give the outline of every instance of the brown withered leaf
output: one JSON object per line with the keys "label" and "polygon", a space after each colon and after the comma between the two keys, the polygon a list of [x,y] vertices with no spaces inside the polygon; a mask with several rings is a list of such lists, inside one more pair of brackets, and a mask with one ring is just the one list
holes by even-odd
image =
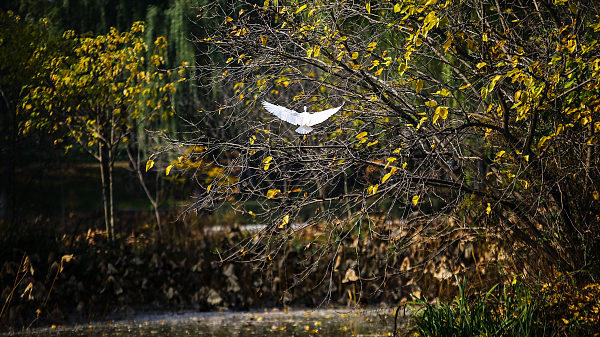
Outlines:
{"label": "brown withered leaf", "polygon": [[32,295],[33,286],[33,282],[30,282],[27,286],[23,293],[22,293],[20,297],[22,298],[26,296],[28,300],[34,300],[33,296]]}
{"label": "brown withered leaf", "polygon": [[346,272],[344,279],[343,278],[342,283],[353,282],[358,280],[358,276],[357,276],[355,271],[353,268],[349,268]]}

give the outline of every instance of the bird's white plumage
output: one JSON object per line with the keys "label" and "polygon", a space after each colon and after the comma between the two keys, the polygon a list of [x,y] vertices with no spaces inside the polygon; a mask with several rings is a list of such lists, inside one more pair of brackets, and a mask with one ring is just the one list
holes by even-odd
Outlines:
{"label": "bird's white plumage", "polygon": [[294,125],[301,126],[295,130],[295,131],[301,134],[305,134],[313,131],[310,127],[323,122],[333,115],[342,108],[343,104],[339,107],[312,113],[308,113],[305,106],[305,112],[299,113],[293,110],[264,101],[262,103],[266,110],[283,120]]}

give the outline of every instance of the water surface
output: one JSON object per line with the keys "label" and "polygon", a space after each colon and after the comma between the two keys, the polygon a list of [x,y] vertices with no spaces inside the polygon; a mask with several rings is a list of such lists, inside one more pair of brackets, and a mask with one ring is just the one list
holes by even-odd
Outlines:
{"label": "water surface", "polygon": [[[200,336],[231,337],[238,336],[391,336],[394,328],[394,309],[363,310],[332,309],[321,309],[317,310],[278,310],[254,312],[230,312],[208,313],[186,312],[163,314],[147,314],[133,315],[126,319],[87,324],[57,326],[7,333],[13,336],[19,335],[65,337],[99,337],[132,336],[167,337]],[[398,320],[405,323],[406,317]]]}

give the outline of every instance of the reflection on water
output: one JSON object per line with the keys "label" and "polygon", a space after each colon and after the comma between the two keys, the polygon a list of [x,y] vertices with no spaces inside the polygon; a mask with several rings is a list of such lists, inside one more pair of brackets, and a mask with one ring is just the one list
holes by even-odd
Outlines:
{"label": "reflection on water", "polygon": [[[67,337],[84,336],[88,337],[125,336],[173,337],[186,336],[216,336],[220,337],[243,336],[391,336],[394,324],[394,312],[390,310],[328,310],[301,310],[258,312],[194,313],[187,313],[152,315],[142,315],[119,321],[111,321],[103,323],[93,323],[89,325],[61,326],[30,331],[23,334],[33,336],[52,336]],[[8,335],[21,335],[23,332],[13,332]],[[403,324],[407,318],[402,318]]]}

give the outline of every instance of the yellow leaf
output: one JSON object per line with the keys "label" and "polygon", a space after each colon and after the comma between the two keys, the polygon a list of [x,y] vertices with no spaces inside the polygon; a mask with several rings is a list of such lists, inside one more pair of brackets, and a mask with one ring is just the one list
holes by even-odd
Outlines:
{"label": "yellow leaf", "polygon": [[368,13],[371,13],[371,10],[370,3],[367,3],[366,5],[366,9]]}
{"label": "yellow leaf", "polygon": [[406,161],[404,164],[403,162],[402,168],[405,169],[407,165]]}
{"label": "yellow leaf", "polygon": [[418,79],[416,83],[416,87],[415,90],[418,94],[420,92],[423,87],[423,81],[422,79]]}
{"label": "yellow leaf", "polygon": [[446,119],[448,115],[448,107],[440,106],[438,106],[434,113],[433,122],[435,125],[439,117],[443,118],[441,119]]}
{"label": "yellow leaf", "polygon": [[379,185],[377,184],[373,186],[372,191],[372,193],[374,196],[377,192],[378,188]]}
{"label": "yellow leaf", "polygon": [[376,76],[378,76],[382,73],[383,69],[384,68],[381,68],[377,70],[374,74]]}
{"label": "yellow leaf", "polygon": [[294,14],[296,14],[300,12],[305,9],[306,9],[307,5],[308,4],[305,4],[303,5],[296,10]]}
{"label": "yellow leaf", "polygon": [[488,36],[486,32],[484,35],[483,33],[483,41],[486,42],[488,41]]}
{"label": "yellow leaf", "polygon": [[369,43],[369,45],[367,47],[367,51],[373,51],[375,48],[377,44],[378,43],[374,41],[374,42]]}
{"label": "yellow leaf", "polygon": [[488,64],[485,62],[481,62],[479,63],[475,66],[479,69],[480,69]]}
{"label": "yellow leaf", "polygon": [[154,161],[152,160],[148,160],[146,164],[146,172],[151,169],[154,165]]}
{"label": "yellow leaf", "polygon": [[281,192],[279,189],[269,189],[267,193],[267,199],[271,199],[275,197],[275,196]]}
{"label": "yellow leaf", "polygon": [[398,68],[399,75],[402,76],[405,71],[406,71],[407,67],[406,63],[401,63]]}
{"label": "yellow leaf", "polygon": [[320,54],[320,47],[321,46],[318,45],[314,46],[313,58],[314,57],[318,57]]}
{"label": "yellow leaf", "polygon": [[503,78],[503,76],[501,75],[496,75],[492,80],[488,87],[488,92],[492,92],[497,82]]}
{"label": "yellow leaf", "polygon": [[413,205],[415,205],[416,206],[418,202],[420,197],[417,195],[413,197],[412,200]]}
{"label": "yellow leaf", "polygon": [[467,88],[471,86],[470,82],[469,84],[464,85],[459,88],[459,90],[462,90]]}
{"label": "yellow leaf", "polygon": [[166,175],[168,176],[173,166],[174,165],[169,165],[166,169]]}
{"label": "yellow leaf", "polygon": [[487,96],[488,92],[488,89],[486,87],[482,87],[481,90],[481,96],[482,100],[485,100]]}
{"label": "yellow leaf", "polygon": [[577,42],[574,40],[569,40],[567,45],[567,49],[568,49],[570,53],[573,53],[575,50],[577,46]]}
{"label": "yellow leaf", "polygon": [[308,49],[307,52],[307,56],[308,58],[312,57],[313,49],[313,47],[312,47]]}
{"label": "yellow leaf", "polygon": [[265,9],[268,8],[270,0],[265,0],[263,6]]}
{"label": "yellow leaf", "polygon": [[435,107],[437,106],[437,102],[436,102],[432,100],[425,102],[425,105],[429,107]]}
{"label": "yellow leaf", "polygon": [[226,22],[230,22],[234,20],[230,17],[227,17],[226,20]]}
{"label": "yellow leaf", "polygon": [[382,184],[384,183],[391,177],[392,173],[387,173],[387,175],[386,173],[382,179]]}
{"label": "yellow leaf", "polygon": [[356,136],[357,139],[360,139],[366,136],[367,134],[367,132],[363,132],[365,131],[362,132],[357,135]]}
{"label": "yellow leaf", "polygon": [[265,171],[269,169],[270,165],[270,163],[268,163],[264,165],[264,169]]}
{"label": "yellow leaf", "polygon": [[277,228],[284,228],[285,225],[289,223],[289,219],[290,217],[291,216],[287,215],[282,219],[282,222],[280,226]]}
{"label": "yellow leaf", "polygon": [[394,12],[396,13],[401,11],[401,5],[400,3],[396,3],[394,6]]}
{"label": "yellow leaf", "polygon": [[206,190],[208,194],[210,192],[212,185],[212,184],[208,186]]}
{"label": "yellow leaf", "polygon": [[595,200],[599,200],[600,198],[600,193],[598,191],[594,191],[593,194],[593,196]]}
{"label": "yellow leaf", "polygon": [[592,144],[597,144],[598,142],[598,137],[594,135],[595,136],[591,136],[586,143],[587,144],[594,145]]}
{"label": "yellow leaf", "polygon": [[233,61],[233,58],[231,57],[227,59],[226,63],[231,63],[229,62]]}
{"label": "yellow leaf", "polygon": [[256,214],[254,212],[250,211],[247,212],[255,219],[256,218]]}
{"label": "yellow leaf", "polygon": [[271,162],[272,161],[272,157],[270,156],[266,157],[264,160],[263,158],[263,163],[267,164]]}
{"label": "yellow leaf", "polygon": [[491,207],[490,203],[487,203],[486,214],[488,214],[488,216],[491,212]]}
{"label": "yellow leaf", "polygon": [[251,150],[249,153],[249,155],[252,155],[256,153],[256,151],[255,150]]}
{"label": "yellow leaf", "polygon": [[441,118],[444,119],[446,119],[448,115],[448,107],[442,106],[439,107],[435,110],[439,109],[439,113]]}
{"label": "yellow leaf", "polygon": [[378,143],[378,140],[374,140],[376,141],[371,142],[370,141],[367,145],[367,147],[374,145]]}
{"label": "yellow leaf", "polygon": [[443,46],[444,50],[444,52],[448,52],[447,51],[450,47],[452,44],[453,40],[453,36],[450,36],[447,40]]}
{"label": "yellow leaf", "polygon": [[351,57],[353,60],[358,58],[359,54],[358,52],[353,52]]}
{"label": "yellow leaf", "polygon": [[444,88],[444,89],[434,92],[433,94],[445,96],[447,96],[451,93],[449,91]]}
{"label": "yellow leaf", "polygon": [[500,151],[496,154],[496,158],[495,161],[497,161],[506,153],[503,149],[502,151]]}
{"label": "yellow leaf", "polygon": [[301,192],[301,188],[298,188],[291,191],[292,192]]}
{"label": "yellow leaf", "polygon": [[268,40],[266,36],[260,35],[262,45],[265,46],[266,46]]}
{"label": "yellow leaf", "polygon": [[546,136],[545,136],[541,137],[541,138],[538,144],[538,148],[543,146],[543,145],[546,141],[546,140],[550,139]]}

